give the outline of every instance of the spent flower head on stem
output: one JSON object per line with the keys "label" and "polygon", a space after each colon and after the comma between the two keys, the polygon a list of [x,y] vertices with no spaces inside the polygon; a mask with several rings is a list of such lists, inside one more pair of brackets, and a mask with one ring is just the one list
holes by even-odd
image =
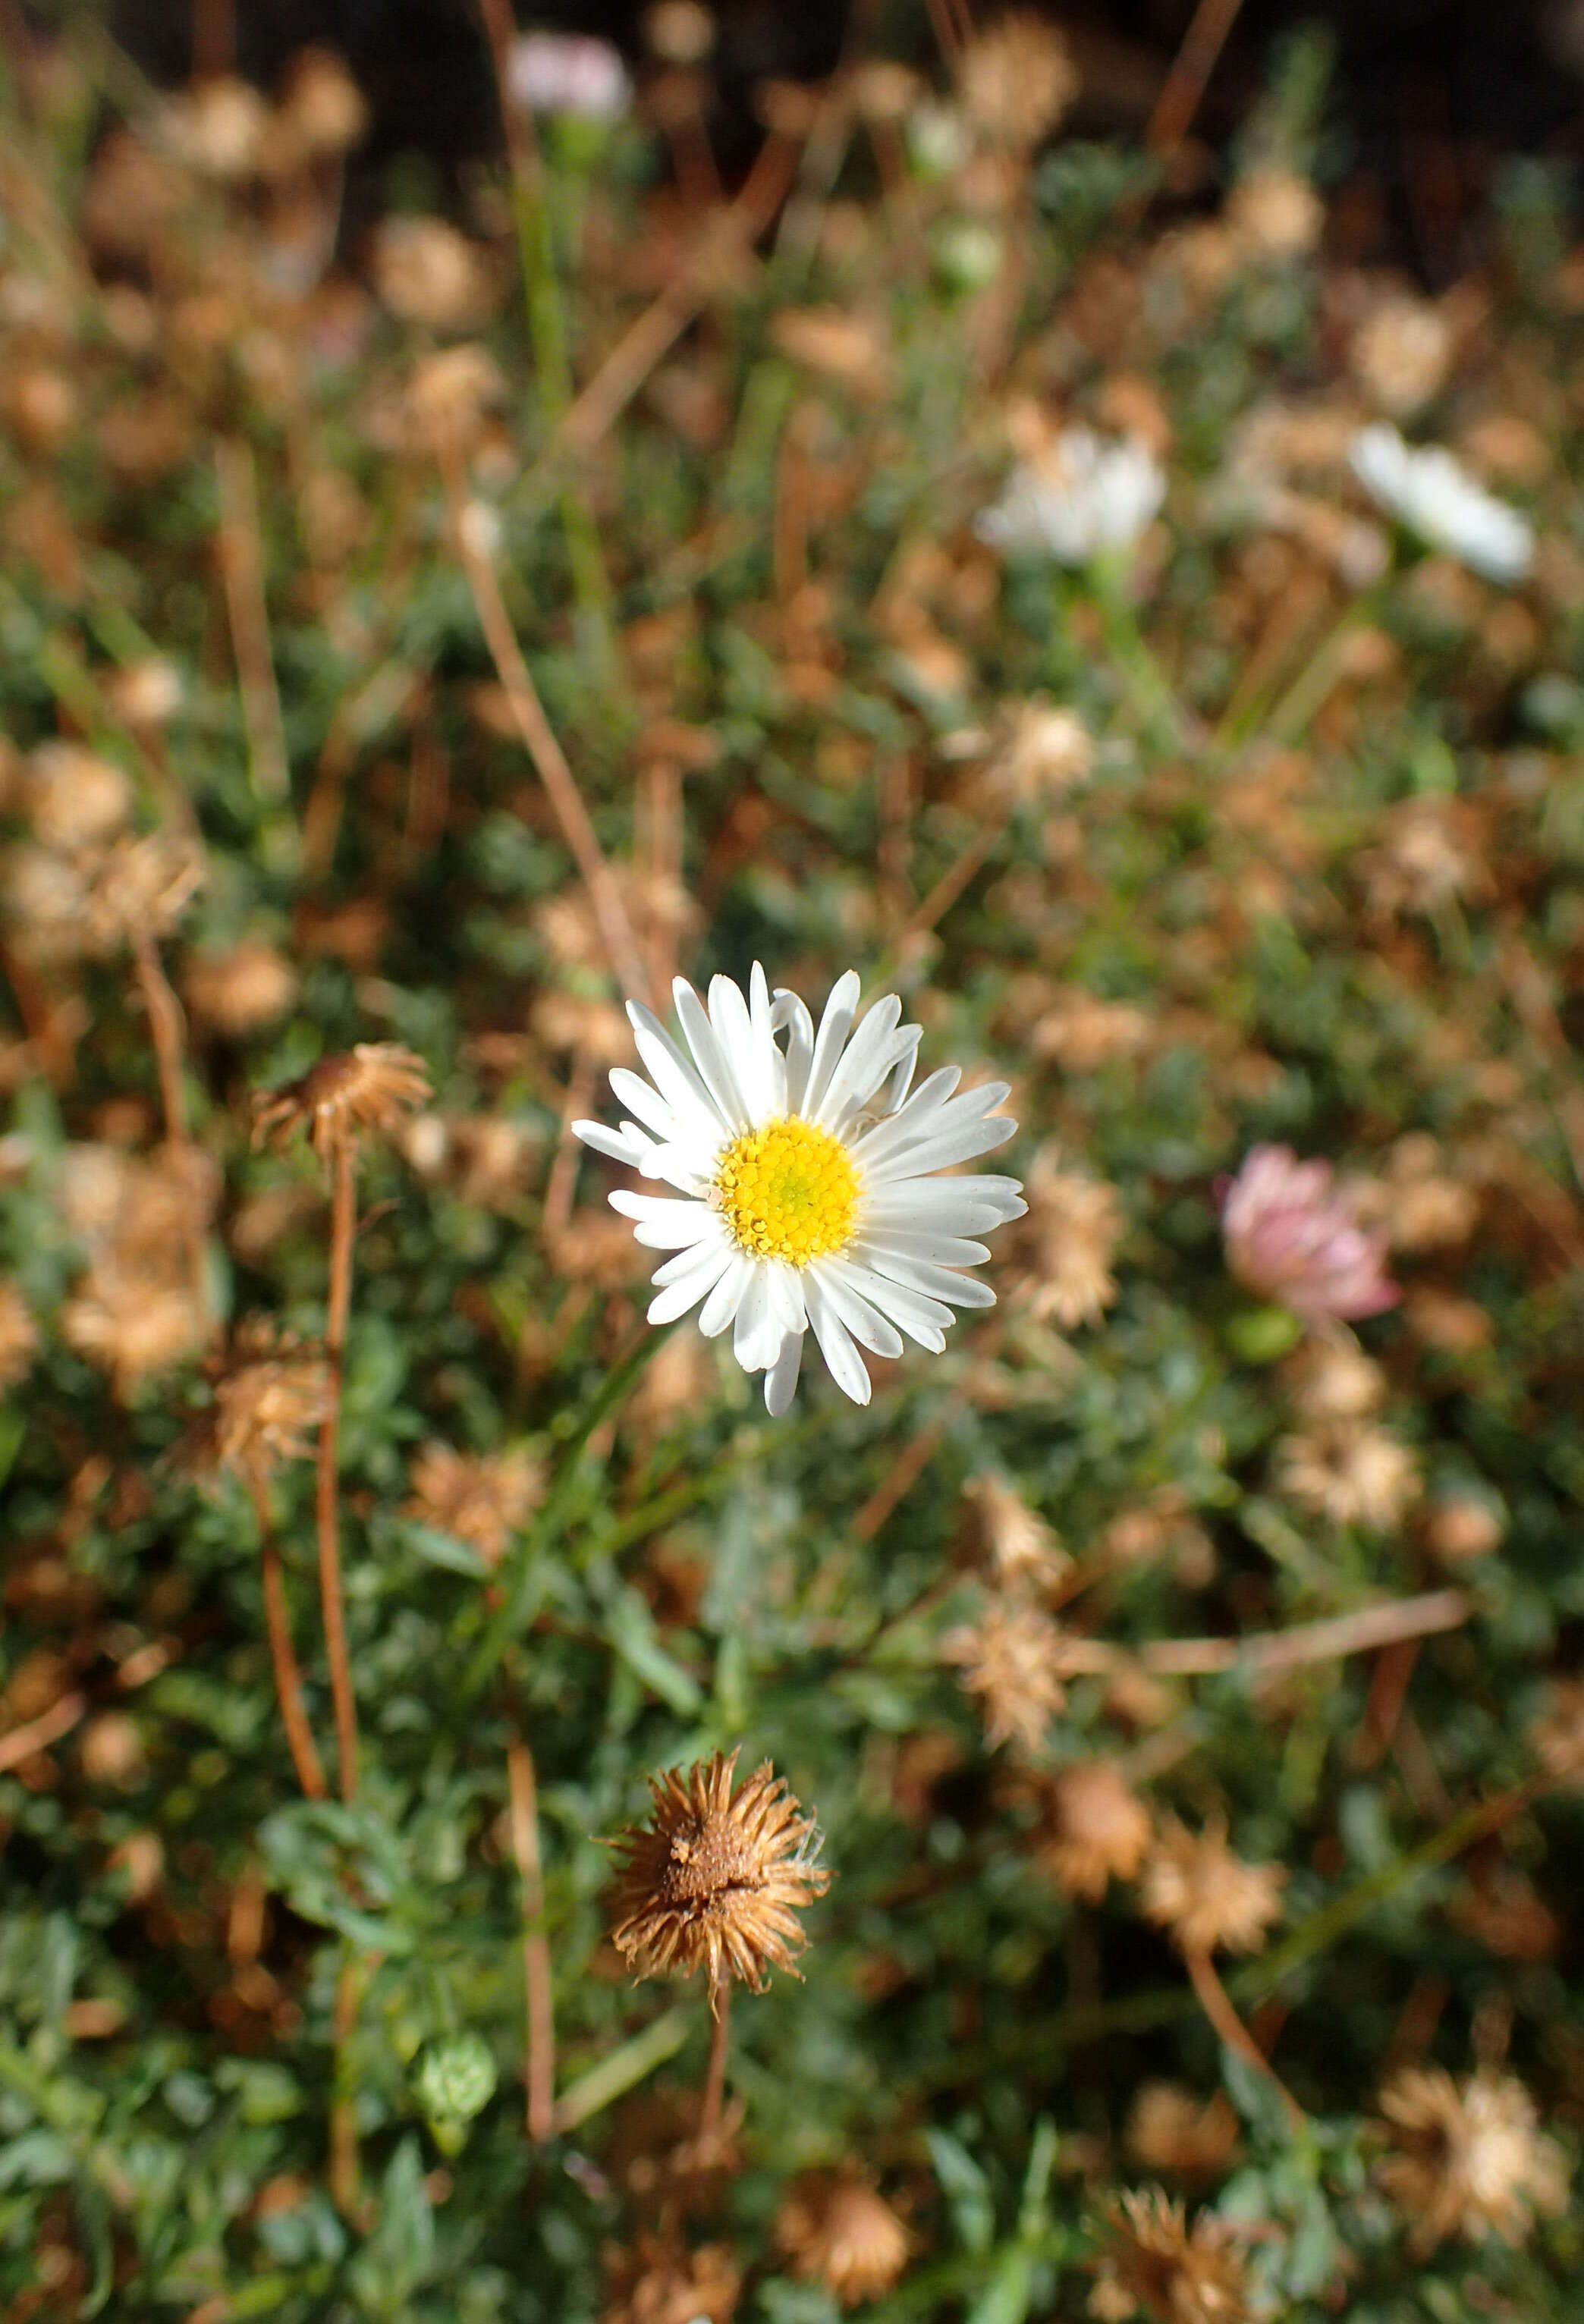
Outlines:
{"label": "spent flower head on stem", "polygon": [[1183,1953],[1208,1956],[1217,1951],[1255,1953],[1264,1950],[1268,1930],[1282,1915],[1281,1891],[1288,1876],[1280,1865],[1247,1863],[1227,1846],[1225,1819],[1214,1818],[1196,1835],[1173,1816],[1165,1818],[1142,1873],[1140,1900],[1144,1917],[1168,1932]]}
{"label": "spent flower head on stem", "polygon": [[1215,2214],[1201,2210],[1190,2226],[1181,2200],[1169,2200],[1161,2189],[1125,2191],[1103,2207],[1109,2242],[1100,2263],[1093,2305],[1101,2315],[1118,2316],[1141,2309],[1153,2324],[1242,2324],[1251,2315],[1244,2261],[1227,2226]]}
{"label": "spent flower head on stem", "polygon": [[707,1969],[713,1997],[729,1978],[762,1991],[772,1968],[793,1969],[793,1959],[808,1941],[796,1915],[829,1886],[831,1875],[817,1862],[821,1835],[768,1762],[763,1763],[733,1796],[737,1750],[650,1780],[654,1811],[650,1825],[627,1831],[615,1844],[624,1857],[613,1941],[640,1977]]}
{"label": "spent flower head on stem", "polygon": [[388,1135],[397,1128],[403,1114],[422,1106],[432,1093],[424,1061],[402,1046],[390,1043],[357,1044],[351,1051],[320,1059],[304,1076],[277,1092],[254,1093],[254,1143],[284,1144],[300,1130],[305,1130],[315,1153],[327,1163],[341,1148],[355,1147],[363,1132]]}
{"label": "spent flower head on stem", "polygon": [[1422,2257],[1455,2235],[1474,2242],[1493,2236],[1514,2246],[1526,2241],[1538,2215],[1557,2216],[1566,2206],[1569,2173],[1562,2148],[1540,2130],[1534,2103],[1521,2081],[1484,2067],[1459,2084],[1444,2069],[1413,2067],[1396,2073],[1381,2091],[1377,2134],[1387,2144],[1375,2172],[1381,2188],[1410,2224],[1410,2247]]}

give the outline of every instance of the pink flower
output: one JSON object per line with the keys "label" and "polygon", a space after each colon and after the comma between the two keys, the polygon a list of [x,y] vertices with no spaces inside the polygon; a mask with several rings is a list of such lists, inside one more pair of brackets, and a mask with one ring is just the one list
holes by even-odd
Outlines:
{"label": "pink flower", "polygon": [[1401,1292],[1383,1270],[1387,1238],[1361,1227],[1350,1199],[1335,1189],[1331,1165],[1322,1160],[1301,1161],[1286,1146],[1259,1145],[1250,1150],[1222,1197],[1222,1226],[1227,1264],[1239,1283],[1261,1298],[1285,1307],[1307,1322],[1357,1319],[1379,1313],[1395,1304]]}
{"label": "pink flower", "polygon": [[508,71],[513,93],[536,113],[566,115],[597,122],[612,122],[626,113],[632,88],[621,55],[610,43],[592,35],[535,30],[518,36],[512,47]]}

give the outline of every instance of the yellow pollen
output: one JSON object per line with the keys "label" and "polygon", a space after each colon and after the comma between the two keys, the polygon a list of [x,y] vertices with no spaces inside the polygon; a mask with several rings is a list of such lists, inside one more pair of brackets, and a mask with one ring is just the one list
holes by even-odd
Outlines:
{"label": "yellow pollen", "polygon": [[781,1259],[799,1268],[847,1244],[854,1232],[859,1190],[858,1176],[844,1146],[828,1132],[802,1120],[789,1117],[739,1136],[722,1157],[711,1191],[712,1204],[720,1211],[737,1246],[760,1258]]}

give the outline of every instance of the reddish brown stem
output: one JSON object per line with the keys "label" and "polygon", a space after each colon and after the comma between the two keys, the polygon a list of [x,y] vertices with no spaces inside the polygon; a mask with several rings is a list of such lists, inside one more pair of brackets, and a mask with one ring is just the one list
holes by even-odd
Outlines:
{"label": "reddish brown stem", "polygon": [[1145,131],[1145,143],[1154,153],[1171,156],[1187,134],[1241,6],[1241,0],[1200,0]]}
{"label": "reddish brown stem", "polygon": [[719,2130],[724,2107],[726,2071],[729,2043],[730,1978],[720,1975],[710,1979],[711,2039],[699,2130],[700,2138],[705,2140]]}
{"label": "reddish brown stem", "polygon": [[181,1083],[182,1052],[182,1018],[179,1004],[162,967],[155,945],[146,932],[139,931],[133,936],[133,956],[154,1050],[167,1143],[181,1186],[180,1223],[192,1295],[200,1321],[207,1314],[206,1275],[200,1216],[191,1167],[192,1152],[187,1137]]}
{"label": "reddish brown stem", "polygon": [[1237,2013],[1208,1954],[1190,1951],[1184,1958],[1196,1997],[1211,2025],[1223,2044],[1271,2080],[1295,2129],[1303,2126],[1306,2118]]}
{"label": "reddish brown stem", "polygon": [[316,1526],[320,1595],[337,1737],[340,1797],[348,1803],[356,1797],[357,1780],[357,1735],[356,1704],[346,1629],[338,1530],[338,1460],[346,1334],[349,1311],[356,1214],[356,1148],[348,1139],[338,1142],[334,1155],[326,1352],[330,1370],[329,1405],[320,1432],[316,1480]]}
{"label": "reddish brown stem", "polygon": [[307,1798],[325,1799],[329,1791],[303,1703],[301,1673],[292,1645],[283,1566],[271,1524],[266,1488],[263,1478],[255,1473],[248,1480],[260,1537],[262,1579],[267,1634],[277,1695],[288,1744],[300,1784]]}
{"label": "reddish brown stem", "polygon": [[554,2032],[550,1949],[544,1924],[544,1895],[537,1810],[535,1769],[531,1753],[523,1737],[514,1734],[507,1750],[511,1838],[521,1886],[523,1932],[523,1945],[527,2034],[525,2067],[526,2126],[531,2142],[542,2144],[551,2135],[554,2105]]}

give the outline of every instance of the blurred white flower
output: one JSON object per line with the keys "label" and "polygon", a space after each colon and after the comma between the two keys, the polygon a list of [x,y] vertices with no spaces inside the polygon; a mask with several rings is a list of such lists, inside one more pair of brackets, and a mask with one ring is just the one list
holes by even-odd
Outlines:
{"label": "blurred white flower", "polygon": [[597,122],[612,122],[626,114],[632,95],[631,84],[621,56],[611,44],[595,36],[537,30],[519,36],[510,48],[509,78],[513,95],[536,113],[572,116]]}
{"label": "blurred white flower", "polygon": [[1046,454],[1014,467],[998,501],[978,516],[974,529],[980,540],[1006,554],[1047,557],[1066,567],[1080,567],[1099,557],[1125,552],[1135,543],[1160,509],[1167,487],[1163,468],[1141,439],[1132,437],[1107,441],[1081,424],[1065,428]]}
{"label": "blurred white flower", "polygon": [[732,1327],[735,1357],[746,1372],[764,1371],[767,1410],[784,1414],[795,1392],[804,1334],[811,1327],[833,1377],[853,1401],[866,1405],[872,1388],[859,1347],[890,1359],[903,1353],[902,1332],[931,1352],[943,1352],[953,1308],[994,1305],[994,1291],[966,1272],[991,1256],[975,1235],[1024,1213],[1019,1182],[1002,1176],[934,1176],[1006,1142],[1016,1125],[994,1113],[1008,1085],[992,1082],[957,1094],[958,1068],[938,1070],[908,1096],[922,1028],[903,1024],[900,1000],[883,998],[856,1025],[860,980],[849,970],[832,989],[817,1032],[806,1004],[789,990],[771,997],[763,969],[755,964],[747,996],[724,975],[711,980],[708,1010],[684,979],[672,986],[686,1050],[637,1002],[627,1011],[650,1082],[620,1066],[610,1074],[613,1093],[632,1116],[615,1131],[588,1120],[572,1124],[581,1140],[643,1175],[678,1188],[681,1199],[616,1190],[611,1206],[634,1221],[637,1242],[674,1254],[658,1268],[649,1321],[666,1323],[703,1304],[699,1325],[711,1338]]}
{"label": "blurred white flower", "polygon": [[1429,546],[1451,556],[1491,582],[1511,586],[1523,580],[1531,569],[1535,534],[1525,518],[1485,491],[1444,447],[1411,447],[1394,426],[1382,422],[1363,429],[1352,439],[1348,456],[1354,474],[1376,503]]}

